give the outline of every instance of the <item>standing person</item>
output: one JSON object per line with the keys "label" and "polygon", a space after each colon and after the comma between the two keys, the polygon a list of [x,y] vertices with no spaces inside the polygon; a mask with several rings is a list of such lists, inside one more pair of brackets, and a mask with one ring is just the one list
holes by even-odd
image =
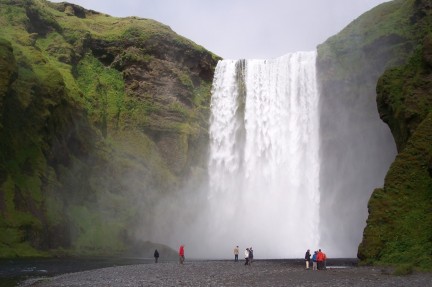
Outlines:
{"label": "standing person", "polygon": [[181,245],[179,249],[179,258],[180,264],[183,264],[185,260],[184,251],[184,245]]}
{"label": "standing person", "polygon": [[154,253],[155,263],[158,263],[159,253],[157,249],[155,249]]}
{"label": "standing person", "polygon": [[235,262],[239,262],[238,261],[239,247],[240,246],[237,246],[234,248]]}
{"label": "standing person", "polygon": [[323,268],[323,254],[320,248],[317,254],[317,264],[318,270],[322,270]]}
{"label": "standing person", "polygon": [[251,266],[253,259],[254,254],[253,256],[253,250],[251,246],[249,249],[249,266],[250,264]]}
{"label": "standing person", "polygon": [[312,257],[313,266],[313,270],[317,270],[317,253],[319,252],[315,251],[314,252],[314,253]]}
{"label": "standing person", "polygon": [[249,248],[246,248],[245,253],[245,265],[248,265],[249,261]]}
{"label": "standing person", "polygon": [[308,249],[305,254],[306,269],[309,270],[309,265],[311,257],[310,250]]}
{"label": "standing person", "polygon": [[327,257],[325,253],[323,252],[322,251],[323,255],[323,270],[326,270],[326,261]]}

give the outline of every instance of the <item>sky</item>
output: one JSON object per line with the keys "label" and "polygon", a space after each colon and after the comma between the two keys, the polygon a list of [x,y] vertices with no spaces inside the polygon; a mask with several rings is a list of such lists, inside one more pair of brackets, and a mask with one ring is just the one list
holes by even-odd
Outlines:
{"label": "sky", "polygon": [[[315,50],[317,45],[339,32],[352,21],[368,10],[386,1],[381,0],[216,0],[69,0],[67,2],[74,3],[86,8],[118,17],[134,16],[153,19],[169,26],[177,33],[193,41],[225,59],[269,59],[278,57],[291,52]],[[65,2],[56,0],[50,2]]]}

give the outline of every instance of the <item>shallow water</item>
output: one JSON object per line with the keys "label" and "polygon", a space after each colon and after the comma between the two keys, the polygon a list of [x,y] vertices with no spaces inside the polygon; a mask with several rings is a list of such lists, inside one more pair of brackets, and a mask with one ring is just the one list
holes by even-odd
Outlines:
{"label": "shallow water", "polygon": [[39,277],[47,277],[65,273],[77,272],[82,271],[107,267],[127,265],[152,263],[154,259],[150,258],[57,258],[53,259],[41,258],[35,259],[0,259],[0,287],[7,287],[16,286],[19,282],[30,278]]}

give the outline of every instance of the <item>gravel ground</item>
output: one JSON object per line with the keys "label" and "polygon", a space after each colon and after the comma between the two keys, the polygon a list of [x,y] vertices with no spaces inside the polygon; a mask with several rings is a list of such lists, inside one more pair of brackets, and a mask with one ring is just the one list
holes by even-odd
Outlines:
{"label": "gravel ground", "polygon": [[298,262],[263,260],[257,260],[250,266],[245,266],[242,262],[218,261],[200,261],[186,262],[183,266],[175,262],[154,264],[147,264],[113,267],[75,273],[66,274],[54,277],[33,279],[23,282],[18,286],[46,287],[50,286],[63,287],[87,287],[128,286],[132,287],[151,286],[278,286],[336,286],[366,286],[370,287],[379,286],[402,286],[406,287],[415,286],[432,286],[432,273],[418,273],[406,276],[399,276],[389,275],[386,271],[379,268],[367,267],[354,267],[340,268],[334,267],[324,271],[305,270],[303,266]]}

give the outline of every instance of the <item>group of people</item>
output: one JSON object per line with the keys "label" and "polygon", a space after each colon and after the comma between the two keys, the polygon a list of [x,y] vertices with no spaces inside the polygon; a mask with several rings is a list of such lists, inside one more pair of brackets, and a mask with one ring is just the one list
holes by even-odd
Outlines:
{"label": "group of people", "polygon": [[[326,260],[327,258],[325,253],[320,249],[314,252],[313,256],[311,253],[309,248],[305,253],[305,257],[306,269],[309,270],[310,268],[310,262],[312,262],[312,270],[326,270]],[[253,253],[253,249],[254,248],[250,247],[245,249],[244,256],[245,254],[245,265],[251,265],[254,257]],[[183,264],[185,260],[185,256],[184,245],[181,245],[179,249],[179,264]],[[238,263],[238,258],[240,250],[238,245],[234,249],[234,261]],[[155,263],[159,262],[158,261],[159,255],[157,248],[154,253]]]}
{"label": "group of people", "polygon": [[308,249],[305,254],[306,269],[310,269],[310,263],[312,260],[312,270],[326,270],[326,260],[327,258],[325,253],[320,249],[318,251],[314,251],[314,253],[312,256],[309,249]]}
{"label": "group of people", "polygon": [[[245,265],[251,265],[253,260],[253,248],[251,247],[245,249]],[[236,246],[234,249],[234,261],[237,262],[238,262],[239,248],[239,246]]]}

